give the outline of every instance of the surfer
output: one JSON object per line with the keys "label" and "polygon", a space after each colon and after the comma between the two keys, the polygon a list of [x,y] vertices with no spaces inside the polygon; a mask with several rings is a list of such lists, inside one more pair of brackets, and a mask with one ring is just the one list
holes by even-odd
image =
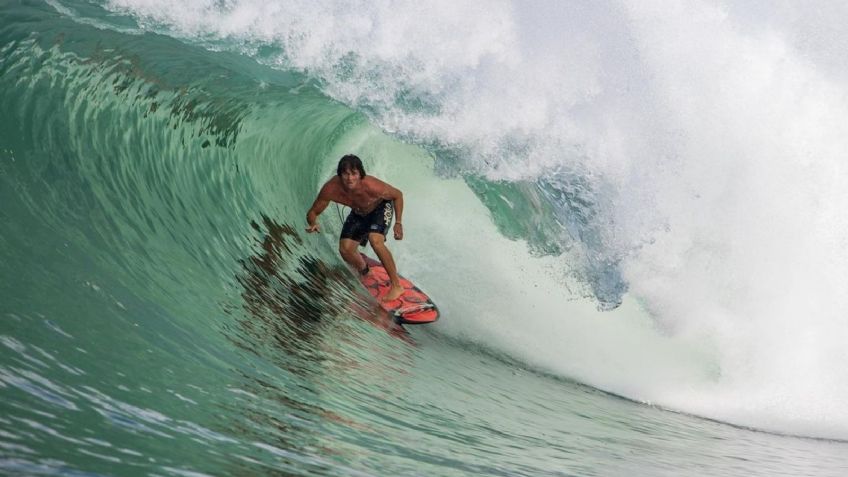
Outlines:
{"label": "surfer", "polygon": [[395,240],[403,240],[402,218],[403,206],[403,195],[400,190],[372,176],[367,176],[360,158],[354,155],[345,155],[340,160],[337,167],[337,174],[324,184],[306,216],[308,226],[305,230],[309,233],[319,232],[318,217],[332,201],[352,208],[342,228],[339,243],[339,251],[343,259],[363,276],[369,272],[369,268],[357,250],[358,245],[370,244],[389,276],[391,283],[391,289],[383,299],[384,302],[395,300],[402,295],[403,291],[393,257],[385,244],[386,234],[395,212],[398,216],[393,228]]}

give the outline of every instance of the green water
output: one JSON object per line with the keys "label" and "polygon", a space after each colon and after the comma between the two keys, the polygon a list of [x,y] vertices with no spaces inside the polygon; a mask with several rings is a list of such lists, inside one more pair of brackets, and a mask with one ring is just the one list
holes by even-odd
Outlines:
{"label": "green water", "polygon": [[[446,333],[450,326],[470,318],[451,310],[463,297],[438,284],[422,262],[450,247],[438,237],[421,238],[429,247],[399,249],[407,269],[437,292],[445,323],[404,330],[387,324],[336,254],[337,212],[331,208],[321,218],[328,231],[316,238],[302,233],[304,212],[340,154],[352,148],[364,151],[379,173],[404,183],[413,212],[460,188],[489,207],[498,230],[511,238],[527,238],[538,226],[523,202],[538,193],[474,178],[439,177],[428,152],[377,131],[363,115],[324,96],[316,82],[298,73],[275,70],[236,54],[212,51],[154,34],[131,34],[81,23],[36,0],[0,6],[0,322],[0,471],[8,475],[504,475],[845,475],[846,443],[767,434],[668,411],[624,399],[531,368],[486,346],[468,332]],[[413,182],[424,176],[439,188],[420,190]],[[526,208],[518,218],[499,199]],[[543,232],[530,245],[550,243]],[[539,245],[538,254],[558,253]]]}

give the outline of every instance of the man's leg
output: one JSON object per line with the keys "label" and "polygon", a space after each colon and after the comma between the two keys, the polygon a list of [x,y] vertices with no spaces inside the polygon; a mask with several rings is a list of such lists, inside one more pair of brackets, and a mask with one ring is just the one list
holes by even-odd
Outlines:
{"label": "man's leg", "polygon": [[358,250],[359,241],[347,238],[341,238],[339,242],[339,250],[340,254],[345,261],[358,272],[360,272],[365,269],[366,265]]}
{"label": "man's leg", "polygon": [[392,255],[385,244],[385,236],[380,233],[370,233],[368,237],[372,248],[378,257],[389,276],[391,283],[391,289],[387,295],[383,298],[383,302],[394,300],[398,298],[404,291],[401,285],[394,260]]}

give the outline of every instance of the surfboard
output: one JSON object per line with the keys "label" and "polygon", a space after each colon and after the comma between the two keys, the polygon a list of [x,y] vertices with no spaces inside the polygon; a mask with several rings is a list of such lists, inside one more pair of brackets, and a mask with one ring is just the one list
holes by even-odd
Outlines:
{"label": "surfboard", "polygon": [[398,323],[405,324],[423,324],[435,322],[440,316],[438,308],[426,294],[402,275],[400,279],[404,292],[398,299],[383,303],[381,298],[386,295],[390,288],[390,282],[388,274],[380,262],[365,255],[361,254],[371,270],[364,276],[360,276],[360,280],[367,290],[378,302],[382,308],[391,314]]}

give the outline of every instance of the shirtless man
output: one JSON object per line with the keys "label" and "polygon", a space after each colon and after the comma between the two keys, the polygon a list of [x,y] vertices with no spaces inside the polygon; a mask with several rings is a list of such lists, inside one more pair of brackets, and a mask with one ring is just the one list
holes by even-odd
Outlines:
{"label": "shirtless man", "polygon": [[347,206],[352,209],[343,226],[339,243],[339,251],[343,259],[363,275],[369,272],[367,265],[358,252],[357,246],[370,243],[377,256],[386,270],[391,281],[391,288],[388,294],[383,298],[384,302],[394,300],[401,296],[403,292],[392,255],[385,244],[387,230],[392,221],[393,209],[397,214],[397,220],[394,225],[394,238],[402,241],[403,231],[401,222],[403,209],[403,195],[400,190],[372,176],[366,176],[361,160],[356,155],[346,155],[338,162],[337,175],[325,183],[307,214],[307,233],[319,232],[317,217],[324,211],[331,201]]}

